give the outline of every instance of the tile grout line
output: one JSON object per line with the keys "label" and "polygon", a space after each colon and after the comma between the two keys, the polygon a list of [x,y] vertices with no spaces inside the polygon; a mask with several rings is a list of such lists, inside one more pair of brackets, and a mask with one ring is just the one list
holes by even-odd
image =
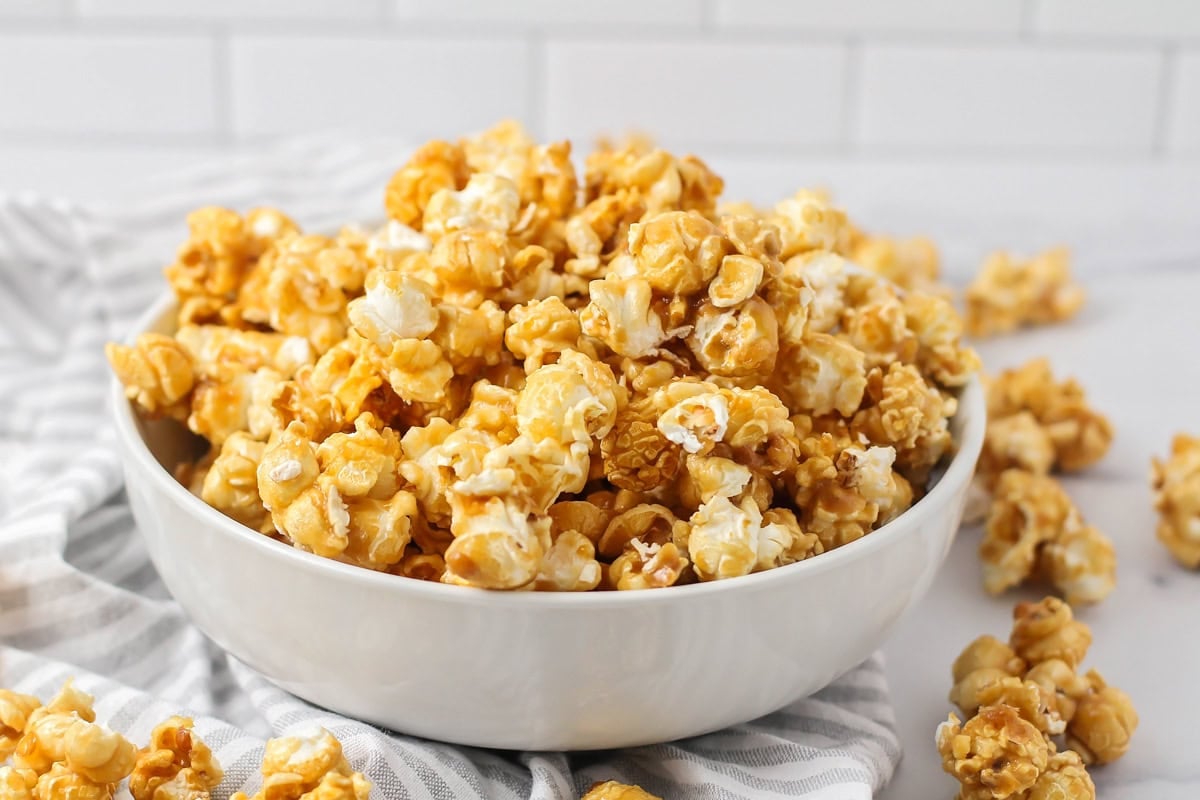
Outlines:
{"label": "tile grout line", "polygon": [[1163,159],[1167,155],[1169,134],[1172,120],[1178,68],[1178,52],[1174,43],[1166,43],[1162,49],[1162,59],[1156,104],[1151,152],[1156,159]]}

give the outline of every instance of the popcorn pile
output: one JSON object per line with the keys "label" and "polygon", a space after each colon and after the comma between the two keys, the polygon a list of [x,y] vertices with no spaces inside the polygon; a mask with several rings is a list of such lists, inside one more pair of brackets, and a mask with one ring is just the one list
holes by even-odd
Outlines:
{"label": "popcorn pile", "polygon": [[988,635],[971,642],[954,663],[950,699],[968,719],[964,724],[954,713],[937,729],[936,742],[945,770],[961,782],[959,800],[1050,800],[1054,798],[1095,799],[1095,788],[1085,766],[1111,763],[1125,753],[1139,718],[1126,694],[1110,685],[1093,669],[1082,675],[1077,671],[1092,641],[1089,627],[1074,619],[1070,607],[1054,597],[1016,605],[1011,639],[1007,645]]}
{"label": "popcorn pile", "polygon": [[1062,487],[1049,473],[1053,470],[1069,472],[1086,468],[1104,456],[1112,440],[1112,427],[1107,418],[1089,406],[1083,390],[1074,380],[1056,382],[1047,359],[1034,359],[1021,367],[1002,372],[988,383],[988,423],[976,477],[977,488],[992,498],[981,548],[985,588],[995,595],[1038,575],[1059,589],[1071,604],[1098,603],[1115,588],[1116,558],[1111,541],[1095,528],[1087,524]]}
{"label": "popcorn pile", "polygon": [[[376,232],[348,226],[333,237],[305,234],[278,210],[201,209],[188,217],[190,236],[165,272],[179,302],[175,335],[143,334],[131,347],[109,345],[111,365],[144,415],[178,419],[212,445],[207,455],[179,475],[205,501],[246,526],[319,555],[398,575],[493,589],[582,590],[651,588],[734,577],[799,561],[858,539],[900,514],[924,492],[931,470],[949,451],[956,392],[978,368],[977,355],[959,342],[963,324],[944,295],[922,292],[937,276],[937,253],[927,241],[874,238],[857,229],[821,194],[804,190],[764,211],[743,204],[716,209],[723,182],[702,162],[637,143],[592,152],[579,181],[566,142],[538,145],[515,123],[503,123],[477,137],[425,144],[389,181],[385,201],[389,222]],[[846,256],[859,258],[868,271],[847,266]]]}
{"label": "popcorn pile", "polygon": [[1063,248],[1054,248],[1022,262],[1003,252],[994,253],[988,257],[975,279],[966,289],[966,327],[969,334],[980,337],[1010,332],[1024,326],[1046,324],[1070,319],[1080,310],[1084,301],[1084,291],[1071,279],[1068,252]]}
{"label": "popcorn pile", "polygon": [[[174,715],[153,729],[148,745],[140,749],[121,735],[95,722],[94,699],[67,682],[53,699],[43,707],[38,698],[0,689],[0,762],[12,762],[0,767],[0,800],[112,800],[125,779],[132,800],[206,800],[223,779],[223,771],[210,750],[194,732],[192,719]],[[310,736],[281,738],[268,741],[262,767],[264,783],[254,800],[368,800],[370,784],[361,774],[351,770],[342,755],[341,744],[325,730],[319,728]],[[243,793],[234,793],[233,800],[249,800]]]}
{"label": "popcorn pile", "polygon": [[1155,506],[1161,517],[1157,532],[1158,538],[1179,563],[1193,569],[1200,568],[1200,438],[1180,433],[1173,439],[1171,456],[1164,462],[1154,461],[1152,467],[1152,483],[1155,494]]}

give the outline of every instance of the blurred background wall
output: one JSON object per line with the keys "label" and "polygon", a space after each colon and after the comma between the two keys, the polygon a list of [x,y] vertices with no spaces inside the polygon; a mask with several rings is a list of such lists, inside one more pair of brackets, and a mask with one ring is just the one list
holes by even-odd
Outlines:
{"label": "blurred background wall", "polygon": [[804,184],[828,185],[857,218],[886,231],[931,233],[964,257],[995,244],[1031,248],[1066,240],[1082,255],[1082,270],[1119,269],[1140,259],[1173,259],[1200,253],[1200,3],[1189,0],[611,0],[590,3],[523,0],[0,0],[0,191],[34,191],[103,206],[136,194],[147,176],[233,151],[255,151],[278,138],[337,131],[341,137],[394,140],[399,164],[412,144],[433,136],[452,137],[513,115],[540,137],[575,137],[577,150],[600,134],[644,130],[667,147],[697,151],[726,177],[729,196],[769,201]]}

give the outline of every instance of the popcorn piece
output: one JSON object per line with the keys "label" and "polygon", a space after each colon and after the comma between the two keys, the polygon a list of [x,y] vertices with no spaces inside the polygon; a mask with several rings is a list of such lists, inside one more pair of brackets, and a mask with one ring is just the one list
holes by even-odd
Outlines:
{"label": "popcorn piece", "polygon": [[307,235],[289,237],[278,241],[263,257],[260,266],[267,274],[264,298],[267,305],[267,321],[275,331],[305,337],[319,353],[325,352],[344,338],[347,326],[346,317],[347,296],[329,277],[331,263],[356,258],[352,251],[339,247],[326,236]]}
{"label": "popcorn piece", "polygon": [[602,464],[605,476],[614,486],[633,491],[648,491],[667,484],[674,480],[682,464],[683,449],[667,438],[657,427],[658,414],[650,398],[636,398],[618,410],[614,426],[601,443]]}
{"label": "popcorn piece", "polygon": [[532,372],[567,350],[579,350],[579,340],[582,332],[578,315],[567,307],[560,298],[551,297],[544,300],[534,300],[527,304],[514,306],[508,313],[509,324],[504,333],[505,346],[517,357],[523,360],[526,371]]}
{"label": "popcorn piece", "polygon": [[586,159],[585,184],[585,198],[589,203],[601,196],[615,194],[623,190],[633,190],[645,200],[647,216],[668,210],[697,211],[710,216],[715,209],[715,202],[723,187],[723,181],[708,169],[704,162],[692,155],[678,159],[664,150],[629,146],[618,150],[602,149],[593,153]]}
{"label": "popcorn piece", "polygon": [[385,200],[385,205],[389,218],[407,226],[419,229],[427,206],[433,196],[440,191],[462,189],[467,183],[470,173],[462,147],[442,141],[431,141],[417,150],[407,164],[394,174],[387,185]]}
{"label": "popcorn piece", "polygon": [[1005,470],[1015,468],[1041,475],[1048,474],[1053,466],[1055,455],[1054,444],[1035,416],[1026,410],[1012,415],[988,420],[983,448],[977,468],[977,472],[985,482],[992,481]]}
{"label": "popcorn piece", "polygon": [[1016,709],[1003,705],[986,706],[964,724],[953,714],[937,728],[936,746],[942,757],[944,770],[962,783],[961,797],[1002,798],[1016,797],[1032,788],[1049,765],[1050,745],[1033,724],[1021,718]]}
{"label": "popcorn piece", "polygon": [[1092,525],[1065,528],[1057,537],[1042,548],[1039,561],[1041,573],[1057,588],[1062,591],[1067,602],[1073,605],[1096,603],[1105,598],[1115,588],[1116,556],[1112,543]]}
{"label": "popcorn piece", "polygon": [[612,559],[620,556],[634,539],[645,545],[662,545],[668,542],[686,538],[687,523],[679,520],[671,510],[659,504],[640,503],[630,508],[616,513],[608,523],[597,543],[597,551],[603,558]]}
{"label": "popcorn piece", "polygon": [[452,530],[455,538],[445,553],[446,570],[443,582],[497,589],[516,589],[530,583],[536,578],[549,543],[549,519],[531,522],[527,514],[498,497],[461,499],[452,494],[450,503],[455,510]]}
{"label": "popcorn piece", "polygon": [[1055,695],[1055,705],[1063,719],[1068,723],[1074,718],[1079,700],[1092,690],[1086,678],[1077,674],[1074,668],[1061,659],[1047,659],[1032,666],[1025,674],[1025,678],[1038,684],[1042,689]]}
{"label": "popcorn piece", "polygon": [[46,774],[55,763],[63,761],[66,757],[66,737],[73,724],[82,721],[88,723],[94,722],[93,696],[75,688],[72,681],[68,680],[50,702],[29,712],[26,719],[25,728],[13,754],[13,765],[20,770],[28,770],[38,775]]}
{"label": "popcorn piece", "polygon": [[609,277],[601,281],[594,281],[589,284],[590,300],[579,316],[583,333],[597,338],[619,355],[640,358],[648,355],[668,339],[661,319],[651,307],[653,299],[650,283],[640,278],[618,279]]}
{"label": "popcorn piece", "polygon": [[796,362],[789,363],[789,369],[796,370],[791,376],[783,376],[787,392],[792,399],[788,407],[804,409],[815,415],[829,414],[835,411],[845,417],[851,417],[861,404],[867,385],[864,354],[849,343],[830,334],[815,333],[808,336],[803,343]]}
{"label": "popcorn piece", "polygon": [[198,377],[216,378],[232,369],[252,371],[267,367],[286,377],[291,377],[301,368],[314,363],[316,356],[311,346],[303,336],[290,336],[277,333],[238,329],[215,325],[184,325],[176,332],[175,339],[190,355],[194,371]]}
{"label": "popcorn piece", "polygon": [[627,785],[612,780],[594,784],[588,792],[579,799],[581,800],[663,800],[657,796],[653,795],[636,785]]}
{"label": "popcorn piece", "polygon": [[266,533],[275,531],[268,514],[259,497],[257,471],[266,444],[238,431],[225,440],[218,455],[204,477],[200,495],[204,501],[226,515],[248,527]]}
{"label": "popcorn piece", "polygon": [[686,340],[689,348],[703,369],[712,374],[731,377],[766,376],[774,371],[779,350],[778,326],[774,311],[764,299],[754,296],[734,308],[721,308],[706,300],[697,310],[692,331]]}
{"label": "popcorn piece", "polygon": [[1036,567],[1073,602],[1099,602],[1115,587],[1116,560],[1111,542],[1094,528],[1085,525],[1073,503],[1056,481],[1047,476],[1011,469],[1002,473],[996,483],[995,496],[980,549],[984,567],[984,584],[989,593],[998,594],[1032,576]]}
{"label": "popcorn piece", "polygon": [[802,189],[792,197],[777,203],[768,219],[780,228],[782,247],[781,258],[786,259],[797,254],[813,250],[833,250],[844,235],[847,222],[844,212],[832,206],[828,198],[821,193]]}
{"label": "popcorn piece", "polygon": [[729,421],[729,403],[721,393],[712,392],[685,398],[665,411],[658,419],[657,428],[669,440],[679,445],[688,453],[707,453],[725,436]]}
{"label": "popcorn piece", "polygon": [[1078,512],[1061,486],[1051,478],[1017,470],[1008,470],[1000,475],[995,491],[995,497],[986,525],[984,538],[980,546],[980,555],[983,562],[985,587],[991,594],[997,594],[1026,580],[1033,572],[1041,545],[1055,538],[1064,528],[1081,526]]}
{"label": "popcorn piece", "polygon": [[296,545],[322,556],[339,557],[348,547],[350,516],[346,504],[331,477],[321,474],[315,447],[306,437],[303,427],[293,423],[286,429],[275,433],[267,444],[257,472],[260,495],[277,529]]}
{"label": "popcorn piece", "polygon": [[1099,673],[1093,670],[1086,675],[1093,691],[1081,698],[1067,731],[1067,740],[1069,747],[1078,752],[1084,764],[1106,764],[1118,759],[1128,750],[1130,739],[1138,724],[1138,716],[1128,696],[1119,689],[1107,685]]}
{"label": "popcorn piece", "polygon": [[923,374],[930,375],[940,384],[947,387],[958,387],[964,385],[972,374],[978,371],[981,363],[978,354],[972,349],[961,344],[964,324],[951,303],[943,297],[917,292],[908,292],[903,298],[908,329],[916,336],[918,344],[916,363]]}
{"label": "popcorn piece", "polygon": [[569,530],[555,537],[551,546],[544,556],[534,585],[537,590],[564,591],[587,591],[595,588],[600,582],[602,575],[601,565],[596,561],[594,544],[585,536],[577,531]]}
{"label": "popcorn piece", "polygon": [[874,276],[854,275],[849,278],[845,291],[846,307],[842,315],[841,328],[844,337],[855,347],[863,352],[867,369],[884,368],[891,364],[915,362],[920,343],[907,326],[907,317],[905,307],[893,288]]}
{"label": "popcorn piece", "polygon": [[1026,261],[1017,260],[1003,252],[992,253],[984,263],[979,274],[966,290],[966,322],[969,333],[974,336],[985,336],[1012,331],[1023,325],[1047,324],[1072,318],[1084,304],[1084,291],[1072,281],[1068,264],[1069,254],[1063,247],[1044,252]]}
{"label": "popcorn piece", "polygon": [[1014,620],[1010,644],[1016,653],[1030,665],[1053,659],[1061,660],[1073,669],[1081,663],[1091,643],[1091,632],[1087,625],[1074,619],[1070,606],[1056,598],[1048,597],[1037,603],[1023,602],[1016,605],[1013,614]]}
{"label": "popcorn piece", "polygon": [[689,560],[674,542],[644,544],[636,537],[618,558],[608,567],[608,581],[617,590],[633,590],[663,588],[677,584],[688,574]]}
{"label": "popcorn piece", "polygon": [[839,442],[827,432],[801,443],[801,452],[805,457],[791,477],[794,497],[804,528],[818,536],[824,549],[828,550],[858,539],[891,519],[911,503],[912,488],[907,481],[892,470],[895,454],[891,447],[872,447],[864,449]]}
{"label": "popcorn piece", "polygon": [[137,748],[122,736],[100,725],[82,720],[77,720],[67,729],[63,745],[65,766],[73,773],[96,784],[114,784],[128,776],[136,764]]}
{"label": "popcorn piece", "polygon": [[1025,673],[1025,664],[1010,647],[991,636],[986,635],[975,639],[956,659],[952,668],[954,683],[948,698],[968,717],[973,716],[984,703],[981,699],[981,692],[1008,677],[1019,677]]}
{"label": "popcorn piece", "polygon": [[129,779],[129,789],[134,800],[203,800],[211,790],[217,787],[223,778],[223,771],[207,746],[193,733],[193,721],[188,717],[173,716],[161,723],[152,731],[148,747],[138,753],[137,760]]}
{"label": "popcorn piece", "polygon": [[38,776],[33,772],[8,766],[0,766],[0,800],[35,800],[34,791]]}
{"label": "popcorn piece", "polygon": [[663,294],[692,295],[706,287],[718,273],[724,257],[732,250],[732,246],[715,225],[697,212],[672,211],[650,217],[647,222],[632,225],[629,234],[629,250],[633,258],[637,275],[646,281],[652,289]]}
{"label": "popcorn piece", "polygon": [[939,255],[935,244],[929,238],[917,237],[905,239],[877,236],[864,236],[854,243],[848,255],[854,263],[882,276],[895,285],[909,290],[926,288],[936,283],[939,273]]}
{"label": "popcorn piece", "polygon": [[990,706],[1001,704],[1014,708],[1024,720],[1033,723],[1036,728],[1045,735],[1051,736],[1063,733],[1066,728],[1066,722],[1056,705],[1056,695],[1030,680],[1012,676],[1006,676],[979,688],[977,699],[980,706]]}
{"label": "popcorn piece", "polygon": [[372,784],[361,774],[352,770],[343,756],[340,743],[326,729],[318,728],[314,732],[268,740],[262,765],[263,787],[251,798],[240,792],[233,794],[230,800],[328,800],[368,800]]}
{"label": "popcorn piece", "polygon": [[1050,754],[1047,766],[1027,795],[1027,800],[1095,800],[1096,795],[1095,787],[1078,754],[1073,749]]}
{"label": "popcorn piece", "polygon": [[469,178],[465,187],[458,191],[447,188],[441,189],[430,197],[425,209],[422,230],[435,239],[449,232],[466,229],[488,230],[504,233],[510,230],[516,222],[520,206],[520,197],[515,184],[506,177],[485,173],[475,173]]}
{"label": "popcorn piece", "polygon": [[763,280],[765,273],[761,260],[742,255],[731,255],[724,258],[715,277],[708,285],[708,297],[713,306],[719,308],[727,308],[739,305],[747,301],[755,294]]}
{"label": "popcorn piece", "polygon": [[189,238],[178,250],[175,261],[163,271],[180,304],[179,323],[214,321],[223,307],[233,301],[251,263],[251,239],[247,235],[245,221],[234,211],[216,207],[205,207],[192,212],[187,219]]}
{"label": "popcorn piece", "polygon": [[1157,530],[1158,538],[1178,562],[1193,569],[1200,567],[1200,438],[1181,434],[1173,439],[1171,456],[1164,462],[1154,461],[1152,467],[1152,485],[1155,493],[1154,504],[1161,517]]}
{"label": "popcorn piece", "polygon": [[12,755],[32,713],[41,706],[40,701],[35,697],[0,688],[0,761],[6,760]]}
{"label": "popcorn piece", "polygon": [[873,444],[891,446],[896,452],[896,467],[912,480],[924,481],[929,472],[950,449],[952,442],[948,421],[958,409],[956,399],[942,395],[936,388],[926,383],[917,368],[893,362],[886,372],[876,368],[868,375],[866,394],[871,405],[860,410],[853,418],[851,431],[865,435]]}
{"label": "popcorn piece", "polygon": [[1065,471],[1076,471],[1091,465],[1104,456],[1112,440],[1112,427],[1107,418],[1088,406],[1083,388],[1072,379],[1056,382],[1047,359],[1042,358],[1033,360],[1018,368],[1004,371],[988,385],[988,418],[994,420],[1027,411],[1035,416],[1054,446],[1056,467]]}
{"label": "popcorn piece", "polygon": [[56,763],[46,772],[38,777],[33,796],[38,800],[111,800],[115,792],[115,783],[97,783],[73,771],[64,764]]}
{"label": "popcorn piece", "polygon": [[350,302],[347,311],[350,322],[356,333],[382,350],[398,339],[419,339],[428,336],[437,327],[438,315],[433,306],[432,290],[428,285],[399,271],[377,271],[369,275],[365,283],[366,295]]}
{"label": "popcorn piece", "polygon": [[170,337],[154,333],[142,333],[132,347],[112,343],[106,344],[105,353],[117,377],[125,387],[125,394],[148,414],[171,416],[181,420],[187,417],[189,396],[194,385],[195,377],[191,358],[186,350]]}

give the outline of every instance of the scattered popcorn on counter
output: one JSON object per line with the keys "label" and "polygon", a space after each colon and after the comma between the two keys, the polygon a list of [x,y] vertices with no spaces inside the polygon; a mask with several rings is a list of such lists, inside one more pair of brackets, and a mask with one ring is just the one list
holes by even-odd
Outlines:
{"label": "scattered popcorn on counter", "polygon": [[993,594],[999,594],[1036,576],[1042,576],[1064,594],[1070,603],[1098,603],[1111,592],[1116,583],[1116,555],[1111,542],[1099,531],[1084,523],[1078,510],[1059,483],[1051,477],[1017,469],[1002,472],[995,483],[994,496],[980,547],[985,589]]}
{"label": "scattered popcorn on counter", "polygon": [[1022,602],[1015,607],[1011,639],[1007,645],[986,634],[972,642],[954,662],[952,672],[955,683],[949,698],[968,718],[964,724],[953,714],[937,730],[937,745],[945,770],[961,781],[960,798],[1011,798],[1053,800],[1060,798],[1095,798],[1095,789],[1084,765],[1109,763],[1125,753],[1139,720],[1128,696],[1107,684],[1095,669],[1080,675],[1079,668],[1092,641],[1089,627],[1074,619],[1070,606],[1051,596],[1037,603]]}
{"label": "scattered popcorn on counter", "polygon": [[[210,453],[176,474],[206,502],[247,527],[325,557],[402,576],[494,589],[571,591],[647,588],[735,577],[804,560],[869,534],[907,509],[926,490],[932,469],[953,450],[948,421],[958,410],[955,393],[978,368],[978,357],[961,343],[963,324],[943,295],[923,293],[937,276],[937,252],[927,241],[874,238],[857,229],[822,192],[802,190],[763,212],[744,204],[716,207],[724,182],[695,156],[677,157],[642,141],[597,149],[577,177],[567,141],[539,146],[516,123],[505,122],[478,136],[424,145],[392,178],[384,195],[389,221],[376,232],[348,226],[332,237],[306,234],[280,211],[203,209],[189,216],[189,237],[166,274],[179,302],[176,335],[145,334],[131,347],[110,345],[109,357],[132,402],[148,417],[173,417],[210,442]],[[1048,564],[1073,569],[1073,550]],[[866,270],[843,261],[859,253]]]}
{"label": "scattered popcorn on counter", "polygon": [[1200,438],[1179,434],[1174,438],[1170,457],[1165,461],[1155,460],[1152,465],[1152,480],[1155,507],[1161,517],[1157,531],[1158,538],[1178,562],[1193,569],[1200,567]]}
{"label": "scattered popcorn on counter", "polygon": [[966,328],[970,335],[980,337],[1010,332],[1027,325],[1043,325],[1069,319],[1077,313],[1084,303],[1084,291],[1071,279],[1068,254],[1065,248],[1056,248],[1023,261],[1003,252],[994,253],[986,259],[979,273],[966,290]]}

